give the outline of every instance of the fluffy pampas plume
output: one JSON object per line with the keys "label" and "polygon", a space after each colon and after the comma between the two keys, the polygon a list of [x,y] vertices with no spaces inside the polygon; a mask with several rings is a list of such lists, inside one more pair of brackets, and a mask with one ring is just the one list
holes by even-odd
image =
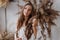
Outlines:
{"label": "fluffy pampas plume", "polygon": [[9,3],[13,1],[14,0],[0,0],[0,7],[6,7]]}

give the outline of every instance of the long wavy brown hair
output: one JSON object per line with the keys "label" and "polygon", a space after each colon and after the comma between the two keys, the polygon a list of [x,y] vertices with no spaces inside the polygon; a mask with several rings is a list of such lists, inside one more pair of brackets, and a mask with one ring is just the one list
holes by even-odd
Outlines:
{"label": "long wavy brown hair", "polygon": [[[35,15],[35,11],[33,6],[31,2],[29,0],[23,8],[22,13],[21,11],[20,16],[17,23],[17,33],[18,31],[22,26],[23,24],[26,26],[27,26],[29,19]],[[25,18],[24,14],[23,13],[24,7],[28,5],[30,5],[32,7],[31,14],[27,17],[29,18]],[[18,37],[18,32],[16,36]],[[24,24],[24,23],[25,23],[26,24]]]}

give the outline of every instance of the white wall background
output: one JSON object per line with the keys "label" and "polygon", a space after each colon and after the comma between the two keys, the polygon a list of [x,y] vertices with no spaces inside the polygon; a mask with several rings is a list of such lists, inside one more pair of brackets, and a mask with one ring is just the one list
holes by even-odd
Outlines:
{"label": "white wall background", "polygon": [[[17,1],[19,0],[15,0],[15,2],[12,2],[8,5],[7,10],[7,31],[10,32],[15,32],[17,23],[18,16],[17,13],[19,9],[17,5],[19,3]],[[56,22],[57,26],[53,26],[52,29],[52,40],[60,40],[60,17],[58,17],[56,21],[55,19],[55,24]],[[0,8],[0,32],[4,32],[6,27],[5,26],[5,8]],[[54,0],[54,4],[53,7],[55,10],[59,10],[60,12],[60,0]],[[20,0],[19,4],[23,5],[25,3]]]}

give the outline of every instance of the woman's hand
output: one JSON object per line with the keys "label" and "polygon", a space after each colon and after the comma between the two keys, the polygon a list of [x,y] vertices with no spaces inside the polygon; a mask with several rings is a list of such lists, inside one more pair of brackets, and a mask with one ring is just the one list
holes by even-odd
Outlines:
{"label": "woman's hand", "polygon": [[22,38],[16,38],[16,40],[22,40]]}

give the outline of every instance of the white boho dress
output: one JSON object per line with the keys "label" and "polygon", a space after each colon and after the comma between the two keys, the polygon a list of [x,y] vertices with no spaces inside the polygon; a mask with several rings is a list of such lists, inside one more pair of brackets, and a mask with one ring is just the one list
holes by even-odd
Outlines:
{"label": "white boho dress", "polygon": [[[29,40],[40,40],[44,40],[43,35],[42,37],[41,30],[42,30],[40,26],[39,27],[39,23],[38,22],[37,30],[37,34],[36,39],[35,38],[33,33],[31,37]],[[27,39],[25,35],[25,27],[24,26],[22,27],[21,28],[18,32],[18,36],[21,38],[23,39],[21,40],[27,40]],[[47,28],[46,30],[45,28],[44,33],[46,36],[46,40],[52,40],[48,37]],[[16,33],[15,35],[15,40],[16,40]]]}

